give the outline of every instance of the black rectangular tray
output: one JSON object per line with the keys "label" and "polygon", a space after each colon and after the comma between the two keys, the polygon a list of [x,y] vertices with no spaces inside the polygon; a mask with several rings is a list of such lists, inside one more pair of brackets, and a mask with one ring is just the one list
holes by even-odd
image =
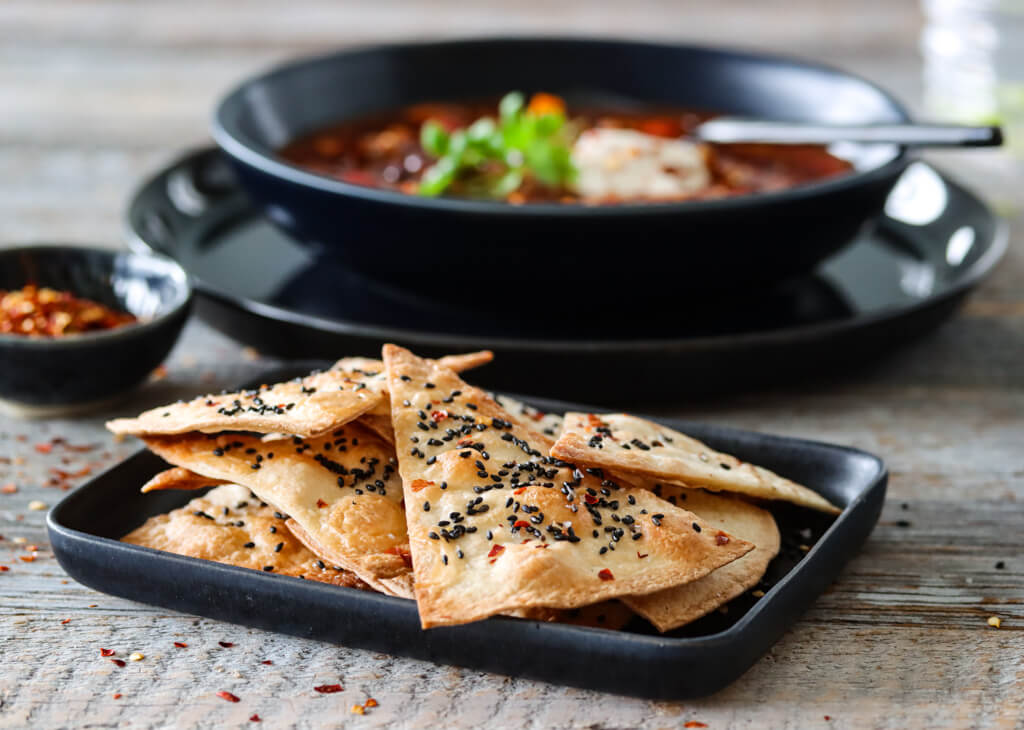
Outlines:
{"label": "black rectangular tray", "polygon": [[[657,420],[749,462],[760,464],[817,490],[844,511],[836,518],[785,505],[771,505],[783,535],[781,554],[772,562],[761,588],[767,593],[758,600],[748,593],[731,602],[726,612],[717,612],[667,635],[658,635],[639,618],[621,631],[496,617],[467,625],[421,630],[414,601],[214,563],[119,542],[119,538],[152,516],[181,506],[196,494],[175,491],[140,494],[139,487],[167,465],[144,450],[92,479],[53,508],[46,521],[57,561],[72,578],[96,590],[149,604],[238,624],[354,647],[597,690],[658,699],[681,699],[709,695],[733,682],[763,654],[837,576],[845,562],[860,548],[877,522],[885,497],[887,474],[884,462],[869,453],[844,447],[670,419]],[[516,396],[545,411],[595,410],[582,405]]]}

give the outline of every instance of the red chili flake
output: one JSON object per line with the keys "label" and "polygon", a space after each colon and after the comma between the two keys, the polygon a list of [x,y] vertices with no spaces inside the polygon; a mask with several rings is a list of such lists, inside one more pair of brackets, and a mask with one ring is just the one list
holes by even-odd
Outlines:
{"label": "red chili flake", "polygon": [[262,663],[261,664],[267,665],[271,665],[274,663],[270,660],[264,660],[260,662]]}
{"label": "red chili flake", "polygon": [[448,418],[450,416],[446,410],[436,410],[431,412],[430,417],[433,422],[437,423],[442,421]]}
{"label": "red chili flake", "polygon": [[729,543],[730,539],[729,535],[725,532],[719,531],[716,536],[716,544],[720,545],[724,545]]}
{"label": "red chili flake", "polygon": [[328,505],[327,504],[324,500],[318,498],[317,502],[316,504],[318,508],[322,508]]}
{"label": "red chili flake", "polygon": [[528,527],[529,527],[529,523],[527,521],[523,520],[518,520],[514,523],[513,527],[517,528]]}
{"label": "red chili flake", "polygon": [[597,497],[588,493],[584,495],[585,502],[588,504],[596,504],[598,501]]}
{"label": "red chili flake", "polygon": [[24,549],[28,552],[37,552],[40,548],[36,545],[26,545]]}
{"label": "red chili flake", "polygon": [[113,695],[113,699],[120,699],[122,696],[122,694],[120,693],[114,693]]}
{"label": "red chili flake", "polygon": [[494,544],[486,557],[493,558],[501,554],[506,549],[501,545],[496,545]]}
{"label": "red chili flake", "polygon": [[602,581],[610,581],[615,579],[612,573],[609,569],[606,568],[599,571],[598,576]]}
{"label": "red chili flake", "polygon": [[69,618],[67,618],[61,621],[62,626],[67,624],[72,620]]}
{"label": "red chili flake", "polygon": [[34,445],[34,449],[39,453],[44,454],[50,454],[53,448],[53,443],[38,443]]}
{"label": "red chili flake", "polygon": [[0,492],[7,494],[13,494],[17,492],[18,488],[16,484],[12,482],[0,486]]}
{"label": "red chili flake", "polygon": [[456,446],[463,447],[471,445],[473,442],[472,438],[463,438],[456,442]]}
{"label": "red chili flake", "polygon": [[176,642],[173,642],[175,647],[181,648],[185,648],[189,645],[187,644],[188,643],[175,641]]}
{"label": "red chili flake", "polygon": [[826,721],[830,721],[831,719],[832,718],[828,715],[824,715],[824,720]]}
{"label": "red chili flake", "polygon": [[31,562],[35,561],[36,557],[33,555],[30,555],[26,556],[19,556],[19,559],[24,562]]}
{"label": "red chili flake", "polygon": [[230,642],[220,641],[218,642],[221,647],[227,648],[231,648],[235,645],[234,644]]}
{"label": "red chili flake", "polygon": [[689,721],[684,724],[684,728],[704,728],[709,727],[704,723],[696,721]]}
{"label": "red chili flake", "polygon": [[107,648],[101,648],[100,651],[102,657],[108,657],[112,656],[116,653],[115,650],[105,649]]}
{"label": "red chili flake", "polygon": [[229,692],[225,691],[219,691],[215,694],[219,697],[227,701],[235,703],[239,702],[240,700],[237,696]]}
{"label": "red chili flake", "polygon": [[369,707],[374,707],[378,706],[379,703],[373,698],[368,698],[366,702],[364,703],[364,707],[371,708]]}
{"label": "red chili flake", "polygon": [[518,495],[526,491],[527,487],[523,486],[525,487],[520,487],[514,490],[512,494]]}
{"label": "red chili flake", "polygon": [[250,716],[249,720],[253,722],[260,722],[261,720],[260,716],[257,714],[252,714],[254,715]]}
{"label": "red chili flake", "polygon": [[0,572],[6,572],[10,570],[8,566],[4,565],[0,565]]}
{"label": "red chili flake", "polygon": [[643,554],[638,551],[637,554],[638,559],[642,559],[648,557],[649,554]]}
{"label": "red chili flake", "polygon": [[97,448],[97,445],[93,444],[74,445],[70,444],[65,444],[66,449],[75,453],[85,453],[93,450]]}
{"label": "red chili flake", "polygon": [[410,487],[411,491],[416,492],[421,491],[421,490],[433,485],[436,483],[433,481],[425,480],[421,479],[417,479],[412,482]]}
{"label": "red chili flake", "polygon": [[109,660],[117,666],[123,668],[126,664],[124,660],[118,659],[111,659]]}
{"label": "red chili flake", "polygon": [[343,690],[342,686],[339,684],[331,684],[327,685],[321,685],[314,687],[315,691],[322,694],[328,694],[340,692]]}

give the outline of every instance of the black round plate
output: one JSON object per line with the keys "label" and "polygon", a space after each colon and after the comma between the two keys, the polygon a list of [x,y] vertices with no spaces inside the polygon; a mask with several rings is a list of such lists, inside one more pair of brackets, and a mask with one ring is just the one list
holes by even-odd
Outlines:
{"label": "black round plate", "polygon": [[[643,399],[667,400],[779,382],[865,361],[931,328],[950,314],[961,298],[993,268],[1007,248],[1005,226],[981,201],[922,162],[909,166],[888,200],[885,215],[870,225],[852,245],[826,261],[813,274],[743,295],[687,297],[686,279],[695,273],[680,271],[678,290],[618,298],[614,282],[597,283],[562,277],[543,280],[528,272],[519,291],[494,291],[474,310],[386,285],[330,261],[313,259],[308,251],[260,216],[239,188],[227,163],[217,150],[207,149],[188,154],[143,184],[127,213],[131,243],[175,257],[195,278],[200,315],[221,331],[266,353],[292,358],[378,355],[383,342],[398,342],[428,356],[489,347],[497,360],[478,374],[482,385],[603,402]],[[474,286],[470,271],[452,270],[438,287]],[[728,270],[706,274],[728,278]]]}

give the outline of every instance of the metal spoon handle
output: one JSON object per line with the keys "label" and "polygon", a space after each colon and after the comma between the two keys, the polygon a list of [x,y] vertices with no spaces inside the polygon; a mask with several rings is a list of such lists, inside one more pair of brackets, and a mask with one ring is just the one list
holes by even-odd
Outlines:
{"label": "metal spoon handle", "polygon": [[1004,138],[999,126],[972,126],[929,124],[825,125],[753,120],[723,117],[707,121],[697,127],[694,136],[705,142],[728,143],[813,144],[825,145],[838,142],[881,143],[920,147],[967,147],[1000,146]]}

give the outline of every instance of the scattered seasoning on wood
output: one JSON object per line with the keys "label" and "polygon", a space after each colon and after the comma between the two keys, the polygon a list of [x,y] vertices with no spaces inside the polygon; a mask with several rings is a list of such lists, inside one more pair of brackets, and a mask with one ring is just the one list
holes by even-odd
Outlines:
{"label": "scattered seasoning on wood", "polygon": [[66,618],[60,622],[63,626],[64,625],[68,624],[71,620],[70,618]]}
{"label": "scattered seasoning on wood", "polygon": [[369,708],[376,707],[379,703],[375,699],[371,697],[364,703],[364,707]]}
{"label": "scattered seasoning on wood", "polygon": [[1001,619],[997,616],[992,616],[987,619],[987,624],[992,627],[997,628],[1001,628]]}
{"label": "scattered seasoning on wood", "polygon": [[824,720],[826,721],[830,721],[831,719],[832,718],[828,715],[824,715]]}
{"label": "scattered seasoning on wood", "polygon": [[119,667],[123,667],[126,666],[126,662],[120,659],[113,658],[115,659],[110,659],[110,661],[114,664]]}
{"label": "scattered seasoning on wood", "polygon": [[174,646],[180,648],[185,648],[189,645],[187,644],[188,643],[175,641],[176,642],[173,642]]}
{"label": "scattered seasoning on wood", "polygon": [[48,505],[40,500],[31,500],[28,505],[28,509],[32,511],[42,511],[48,509]]}
{"label": "scattered seasoning on wood", "polygon": [[250,716],[249,720],[252,722],[260,722],[261,720],[260,716],[258,714],[254,714]]}
{"label": "scattered seasoning on wood", "polygon": [[329,694],[334,693],[341,692],[343,688],[340,684],[326,684],[313,687],[315,691],[321,694]]}
{"label": "scattered seasoning on wood", "polygon": [[27,556],[19,556],[19,559],[24,562],[34,562],[37,556],[33,555],[29,555]]}
{"label": "scattered seasoning on wood", "polygon": [[219,691],[215,694],[219,697],[227,701],[235,703],[239,702],[240,700],[237,696],[232,693],[225,691]]}
{"label": "scattered seasoning on wood", "polygon": [[0,565],[0,572],[7,572],[11,569],[8,566],[4,565]]}
{"label": "scattered seasoning on wood", "polygon": [[0,493],[9,494],[13,494],[17,492],[18,488],[16,484],[12,482],[10,482],[0,486]]}
{"label": "scattered seasoning on wood", "polygon": [[684,724],[684,728],[704,728],[708,727],[707,724],[701,722],[695,721],[689,721]]}
{"label": "scattered seasoning on wood", "polygon": [[39,453],[44,454],[50,454],[53,448],[53,443],[38,443],[34,445],[34,449]]}
{"label": "scattered seasoning on wood", "polygon": [[112,695],[113,699],[120,699],[122,696],[122,694],[120,693],[115,693]]}
{"label": "scattered seasoning on wood", "polygon": [[351,707],[351,714],[363,715],[365,714],[365,710],[363,706],[358,704],[356,704]]}
{"label": "scattered seasoning on wood", "polygon": [[260,662],[262,663],[260,664],[267,665],[273,665],[273,664],[272,660],[264,660]]}
{"label": "scattered seasoning on wood", "polygon": [[231,648],[235,645],[232,642],[220,641],[218,643],[221,647],[226,648]]}
{"label": "scattered seasoning on wood", "polygon": [[134,652],[129,656],[129,660],[136,662],[143,660],[145,656],[139,652]]}
{"label": "scattered seasoning on wood", "polygon": [[1005,562],[1003,561],[998,561],[995,565],[995,569],[1000,570],[1006,569],[1005,568]]}
{"label": "scattered seasoning on wood", "polygon": [[116,651],[104,648],[100,648],[100,653],[102,657],[109,657],[115,655]]}
{"label": "scattered seasoning on wood", "polygon": [[911,526],[910,522],[906,520],[898,520],[896,523],[897,526],[902,528],[906,528]]}

